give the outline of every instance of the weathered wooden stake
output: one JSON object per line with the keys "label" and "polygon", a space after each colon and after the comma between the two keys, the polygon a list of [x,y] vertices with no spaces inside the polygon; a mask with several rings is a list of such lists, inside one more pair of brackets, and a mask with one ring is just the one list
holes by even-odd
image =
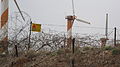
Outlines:
{"label": "weathered wooden stake", "polygon": [[116,46],[116,26],[114,29],[114,46]]}
{"label": "weathered wooden stake", "polygon": [[72,65],[72,67],[74,67],[74,50],[75,44],[74,46],[75,42],[75,38],[73,38],[72,43],[72,53],[73,57],[71,61]]}
{"label": "weathered wooden stake", "polygon": [[15,45],[15,54],[17,58],[18,56],[18,52],[17,45]]}

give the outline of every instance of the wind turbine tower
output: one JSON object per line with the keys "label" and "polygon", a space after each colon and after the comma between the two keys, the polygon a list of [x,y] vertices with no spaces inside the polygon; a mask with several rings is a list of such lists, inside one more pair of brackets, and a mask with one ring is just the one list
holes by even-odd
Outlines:
{"label": "wind turbine tower", "polygon": [[74,1],[72,0],[72,3],[73,15],[70,15],[65,18],[66,20],[67,18],[67,47],[70,48],[71,48],[72,42],[72,29],[74,21],[76,20],[80,22],[87,23],[85,24],[89,24],[91,23],[80,19],[77,19],[77,16],[75,14],[74,5]]}
{"label": "wind turbine tower", "polygon": [[1,42],[0,46],[4,47],[3,48],[2,54],[3,52],[4,54],[7,49],[8,43],[7,45],[8,35],[8,12],[9,8],[7,7],[9,7],[8,2],[8,0],[1,0],[1,4],[0,8],[1,6],[1,11],[0,16],[1,14],[0,19],[0,42]]}

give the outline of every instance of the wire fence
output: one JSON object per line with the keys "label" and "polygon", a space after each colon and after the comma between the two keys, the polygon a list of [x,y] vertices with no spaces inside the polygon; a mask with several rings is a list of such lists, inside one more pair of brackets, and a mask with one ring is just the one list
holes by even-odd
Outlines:
{"label": "wire fence", "polygon": [[[20,17],[20,16],[19,12],[15,12],[17,13],[9,18],[12,18],[8,21],[10,21],[8,25],[9,27],[8,31],[9,39],[9,45],[10,49],[14,47],[14,45],[18,45],[20,51],[25,50],[27,50],[29,44],[29,37],[30,39],[31,40],[30,44],[31,48],[37,51],[41,49],[53,50],[52,51],[59,49],[60,47],[61,49],[61,47],[66,45],[67,34],[66,31],[66,25],[52,24],[41,24],[42,26],[42,32],[32,32],[32,34],[30,38],[29,35],[30,31],[29,28],[30,30],[30,16],[24,12],[23,12],[25,17],[25,21],[20,21],[23,19],[18,17]],[[106,36],[104,34],[105,28],[103,27],[96,27],[80,26],[73,26],[72,34],[73,38],[76,38],[75,45],[78,46],[88,46],[99,47],[101,44],[100,38],[105,38]],[[106,44],[109,45],[114,45],[114,29],[112,28],[108,28],[109,32],[108,33],[108,37],[109,39]],[[118,28],[117,30],[117,43],[119,44],[120,39],[119,34],[120,36],[120,31]],[[6,33],[1,34],[0,32],[1,35],[3,35]],[[1,33],[3,31],[1,30],[0,30]]]}

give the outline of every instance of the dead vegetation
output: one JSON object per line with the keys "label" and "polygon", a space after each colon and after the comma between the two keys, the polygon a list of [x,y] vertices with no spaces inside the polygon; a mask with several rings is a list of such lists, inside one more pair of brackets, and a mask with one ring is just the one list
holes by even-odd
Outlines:
{"label": "dead vegetation", "polygon": [[[77,48],[79,47],[76,47],[74,55],[72,54],[70,50],[62,48],[56,51],[46,51],[42,50],[38,51],[37,52],[32,50],[27,52],[23,55],[19,57],[13,57],[7,56],[9,57],[4,57],[0,58],[0,60],[3,62],[0,62],[1,66],[0,67],[70,67],[71,65],[71,60],[74,59],[75,63],[75,67],[120,67],[120,61],[119,63],[120,59],[120,49],[118,48],[113,48],[109,50],[108,51],[108,46],[106,50],[106,47],[102,48],[85,47]],[[113,50],[117,50],[116,52]],[[109,48],[111,48],[110,46]]]}
{"label": "dead vegetation", "polygon": [[[23,32],[22,31],[23,35],[19,34],[22,36],[17,35],[18,39],[14,38],[16,37],[11,37],[8,43],[9,43],[9,54],[6,56],[0,56],[0,67],[70,67],[71,65],[71,60],[73,60],[74,58],[75,67],[120,67],[120,48],[113,47],[109,46],[101,47],[103,48],[97,47],[100,46],[100,41],[98,40],[93,36],[87,35],[82,37],[82,36],[77,35],[73,36],[76,38],[75,43],[75,52],[73,55],[71,51],[72,50],[66,49],[65,44],[66,46],[66,39],[65,34],[57,33],[58,34],[53,33],[47,34],[49,33],[42,32],[37,34],[33,34],[30,40],[31,40],[30,45],[28,39],[29,39],[28,35]],[[17,45],[18,51],[18,57],[16,57],[15,50],[15,45]],[[27,49],[29,44],[30,48],[30,50]]]}

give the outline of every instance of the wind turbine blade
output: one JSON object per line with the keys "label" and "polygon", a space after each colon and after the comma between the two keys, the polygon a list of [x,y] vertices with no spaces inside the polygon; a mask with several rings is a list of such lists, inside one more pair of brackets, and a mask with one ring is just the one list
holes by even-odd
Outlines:
{"label": "wind turbine blade", "polygon": [[74,0],[72,0],[72,4],[73,16],[75,16],[75,9]]}
{"label": "wind turbine blade", "polygon": [[16,0],[14,0],[15,3],[20,13],[23,20],[25,21],[25,19],[22,13]]}
{"label": "wind turbine blade", "polygon": [[78,19],[76,19],[77,21],[82,22],[88,24],[89,24],[91,23],[84,20]]}

